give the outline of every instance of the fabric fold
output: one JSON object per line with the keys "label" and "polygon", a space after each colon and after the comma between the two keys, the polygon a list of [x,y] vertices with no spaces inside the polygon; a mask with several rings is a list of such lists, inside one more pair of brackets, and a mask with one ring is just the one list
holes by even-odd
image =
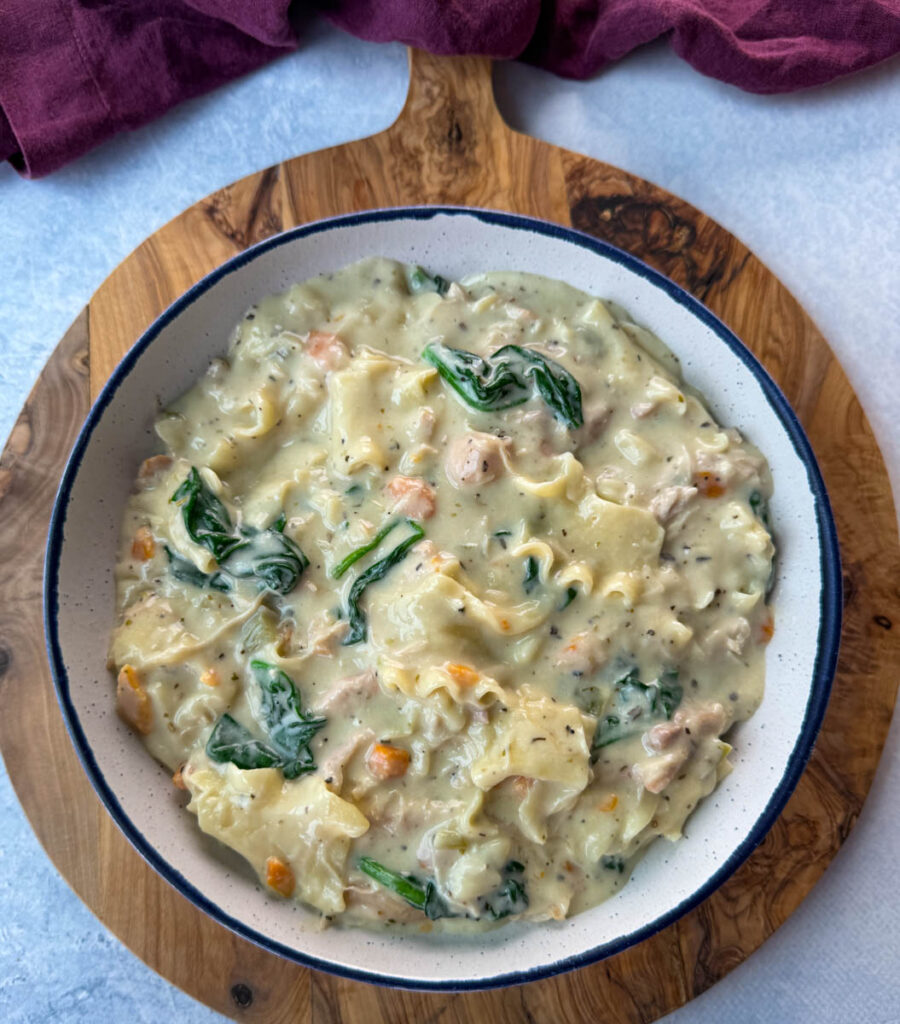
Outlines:
{"label": "fabric fold", "polygon": [[522,59],[567,77],[586,78],[645,43],[666,37],[677,54],[702,73],[755,93],[777,93],[812,87],[869,66],[900,52],[900,0],[639,0],[316,0],[305,3],[275,0],[97,0],[0,0],[0,159],[8,159],[27,176],[40,177],[73,160],[116,133],[146,124],[179,102],[203,94],[297,48],[299,22],[316,9],[337,26],[369,41],[398,41],[439,54],[477,54],[499,59]]}

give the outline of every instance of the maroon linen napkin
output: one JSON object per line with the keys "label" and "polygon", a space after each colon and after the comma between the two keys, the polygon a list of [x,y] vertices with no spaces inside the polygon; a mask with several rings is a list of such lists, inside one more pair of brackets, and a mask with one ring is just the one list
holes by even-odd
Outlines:
{"label": "maroon linen napkin", "polygon": [[44,176],[118,132],[149,122],[180,101],[199,95],[297,48],[299,17],[318,7],[334,24],[373,42],[396,40],[438,53],[477,53],[501,59],[521,58],[562,75],[583,79],[650,40],[667,36],[676,52],[701,72],[756,93],[784,92],[817,85],[880,61],[900,51],[900,0],[325,0],[292,4],[289,0],[41,0],[0,0],[0,155],[29,177]]}

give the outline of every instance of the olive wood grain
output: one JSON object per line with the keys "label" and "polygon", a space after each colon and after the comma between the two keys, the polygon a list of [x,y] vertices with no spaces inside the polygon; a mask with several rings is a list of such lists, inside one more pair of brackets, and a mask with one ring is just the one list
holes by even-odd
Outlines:
{"label": "olive wood grain", "polygon": [[[436,58],[413,51],[409,95],[397,123],[373,137],[293,159],[242,179],[191,207],[144,242],[105,281],[54,352],[12,432],[0,464],[0,679],[0,746],[21,804],[55,865],[100,920],[150,966],[204,1003],[241,1021],[365,1024],[377,1021],[509,1022],[602,1020],[611,1024],[645,1024],[689,1001],[746,958],[789,916],[821,875],[854,824],[875,772],[895,701],[900,659],[900,603],[897,525],[888,477],[870,427],[851,386],[822,336],[779,280],[724,228],[672,194],[621,170],[512,132],[494,106],[489,61],[470,58]],[[261,238],[310,219],[374,207],[426,203],[476,205],[516,211],[574,226],[634,253],[692,292],[718,314],[758,355],[785,392],[812,439],[833,503],[842,547],[846,592],[845,624],[835,689],[813,758],[781,818],[748,862],[707,901],[668,929],[612,959],[567,975],[506,991],[454,995],[401,992],[350,982],[296,966],[239,939],[197,910],[144,864],[106,815],[77,762],[55,701],[42,640],[41,599],[42,556],[52,500],[65,459],[89,405],[126,349],[168,304],[209,270]]]}

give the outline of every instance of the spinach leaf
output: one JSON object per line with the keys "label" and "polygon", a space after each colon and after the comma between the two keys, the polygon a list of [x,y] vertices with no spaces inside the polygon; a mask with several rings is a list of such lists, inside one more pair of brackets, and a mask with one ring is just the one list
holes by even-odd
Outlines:
{"label": "spinach leaf", "polygon": [[[400,874],[384,866],[370,857],[362,857],[359,862],[360,869],[378,883],[401,897],[412,906],[421,911],[431,920],[459,916],[450,910],[445,900],[441,897],[433,880],[420,881],[413,876]],[[529,902],[523,879],[524,866],[517,861],[511,861],[504,867],[503,880],[497,890],[483,900],[484,913],[495,921],[524,911]]]}
{"label": "spinach leaf", "polygon": [[293,590],[300,576],[309,564],[307,557],[293,540],[273,526],[264,531],[255,531],[247,527],[242,531],[243,543],[227,558],[222,568],[236,578],[254,578],[260,590],[269,590],[284,595]]}
{"label": "spinach leaf", "polygon": [[507,361],[496,361],[494,357],[483,358],[467,350],[455,349],[438,342],[432,342],[426,346],[423,352],[423,358],[437,369],[440,375],[467,404],[482,411],[496,411],[522,404],[532,396],[532,390]]}
{"label": "spinach leaf", "polygon": [[351,499],[350,505],[354,508],[360,508],[365,499],[366,491],[362,485],[358,484],[352,484],[344,492],[347,497]]}
{"label": "spinach leaf", "polygon": [[315,768],[314,759],[308,745],[314,736],[326,723],[325,717],[315,717],[303,712],[299,695],[292,679],[278,667],[256,659],[249,664],[261,691],[261,708],[271,743],[282,757],[282,767],[285,778],[292,779]]}
{"label": "spinach leaf", "polygon": [[362,857],[359,862],[360,869],[378,883],[401,897],[412,906],[421,911],[431,920],[455,916],[449,909],[439,894],[433,880],[427,880],[424,884],[413,876],[405,876],[386,867],[369,857]]}
{"label": "spinach leaf", "polygon": [[640,681],[637,668],[632,668],[629,672],[614,683],[612,695],[598,724],[592,743],[592,752],[618,741],[643,732],[653,724],[670,718],[680,703],[683,695],[683,688],[678,682],[678,670],[667,669],[650,685]]}
{"label": "spinach leaf", "polygon": [[620,873],[623,873],[625,869],[625,861],[620,855],[604,855],[601,859],[601,864],[603,868]]}
{"label": "spinach leaf", "polygon": [[539,573],[539,564],[537,560],[534,556],[529,556],[526,561],[525,572],[523,582],[523,588],[526,594],[530,594],[540,582]]}
{"label": "spinach leaf", "polygon": [[407,277],[408,287],[411,294],[417,294],[425,292],[435,292],[442,296],[449,290],[450,282],[439,275],[431,275],[420,266],[415,265],[407,268]]}
{"label": "spinach leaf", "polygon": [[220,563],[237,547],[241,545],[241,539],[235,535],[230,516],[225,506],[203,481],[196,467],[192,467],[188,476],[176,490],[169,501],[181,504],[184,524],[191,539],[211,552]]}
{"label": "spinach leaf", "polygon": [[251,668],[261,691],[261,707],[269,742],[254,738],[249,730],[227,713],[223,714],[214,726],[206,747],[207,756],[219,763],[231,762],[241,769],[272,767],[281,768],[285,779],[293,779],[316,768],[314,757],[308,745],[315,733],[325,725],[327,719],[302,712],[301,702],[293,680],[276,666],[259,660],[252,660]]}
{"label": "spinach leaf", "polygon": [[346,571],[352,565],[366,554],[376,548],[387,535],[405,520],[399,519],[389,523],[380,530],[372,540],[351,552],[335,567],[331,571],[332,578],[339,579]]}
{"label": "spinach leaf", "polygon": [[656,694],[655,689],[641,682],[636,668],[615,683],[611,702],[607,703],[608,711],[599,721],[591,748],[596,750],[648,728],[654,712]]}
{"label": "spinach leaf", "polygon": [[768,530],[770,527],[768,511],[768,504],[759,491],[755,490],[749,495],[749,503],[752,511]]}
{"label": "spinach leaf", "polygon": [[232,584],[224,573],[218,571],[212,574],[207,574],[203,572],[189,560],[177,555],[165,544],[164,549],[167,557],[171,574],[177,581],[189,583],[200,588],[208,586],[212,589],[226,592],[232,589]]}
{"label": "spinach leaf", "polygon": [[225,713],[217,721],[207,742],[206,752],[210,759],[219,763],[231,762],[241,769],[246,770],[281,766],[282,760],[278,752],[264,742],[253,737],[247,728]]}
{"label": "spinach leaf", "polygon": [[503,872],[504,878],[496,892],[485,898],[484,905],[485,912],[493,920],[499,920],[508,916],[521,913],[527,908],[529,901],[523,878],[516,877],[524,874],[524,866],[516,861],[510,861],[505,867]]}
{"label": "spinach leaf", "polygon": [[678,681],[679,675],[678,670],[666,668],[661,674],[657,682],[659,704],[664,712],[666,719],[671,719],[674,712],[680,704],[683,697],[683,687]]}
{"label": "spinach leaf", "polygon": [[437,369],[442,377],[469,406],[484,411],[497,411],[523,404],[536,394],[542,398],[556,418],[571,430],[583,425],[583,417],[580,386],[573,376],[560,364],[538,352],[515,345],[507,345],[484,358],[465,350],[455,349],[438,342],[432,342],[423,350],[423,358]]}
{"label": "spinach leaf", "polygon": [[515,345],[508,345],[493,354],[493,359],[507,358],[512,359],[515,355],[528,366],[523,372],[524,377],[531,377],[533,386],[558,420],[570,429],[575,429],[583,425],[583,417],[580,386],[574,377],[558,363],[531,349],[525,349]]}
{"label": "spinach leaf", "polygon": [[578,593],[577,588],[573,587],[568,587],[560,603],[557,608],[558,611],[563,611],[574,601]]}
{"label": "spinach leaf", "polygon": [[364,590],[371,584],[382,579],[390,569],[402,561],[412,546],[425,535],[423,528],[415,521],[407,519],[406,523],[413,531],[411,535],[395,547],[382,559],[374,563],[354,580],[347,597],[347,616],[350,628],[342,643],[345,647],[365,640],[367,636],[367,624],[365,614],[358,605]]}
{"label": "spinach leaf", "polygon": [[248,527],[236,530],[224,505],[203,481],[196,467],[192,467],[188,475],[169,500],[181,504],[185,527],[191,539],[208,549],[220,564],[220,571],[208,577],[187,560],[167,552],[173,576],[180,581],[229,591],[235,578],[254,578],[260,590],[270,590],[283,595],[290,592],[309,563],[299,546],[284,533],[286,519],[283,512],[268,529],[261,531]]}

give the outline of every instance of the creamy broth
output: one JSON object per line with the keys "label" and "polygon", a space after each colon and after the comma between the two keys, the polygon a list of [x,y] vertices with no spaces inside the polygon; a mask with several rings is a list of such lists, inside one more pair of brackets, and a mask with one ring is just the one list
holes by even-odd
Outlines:
{"label": "creamy broth", "polygon": [[117,571],[118,624],[110,644],[120,712],[184,791],[200,828],[244,856],[268,890],[343,923],[476,930],[514,919],[561,919],[606,899],[624,884],[638,855],[655,837],[677,840],[690,813],[730,769],[725,734],[758,707],[764,690],[764,647],[774,628],[767,595],[775,555],[766,510],[772,483],[765,459],[733,429],[723,429],[681,379],[676,359],[623,311],[556,281],[520,273],[484,273],[453,284],[388,259],[370,259],[264,299],[237,324],[228,354],[157,421],[165,452],[143,463],[125,518]]}

